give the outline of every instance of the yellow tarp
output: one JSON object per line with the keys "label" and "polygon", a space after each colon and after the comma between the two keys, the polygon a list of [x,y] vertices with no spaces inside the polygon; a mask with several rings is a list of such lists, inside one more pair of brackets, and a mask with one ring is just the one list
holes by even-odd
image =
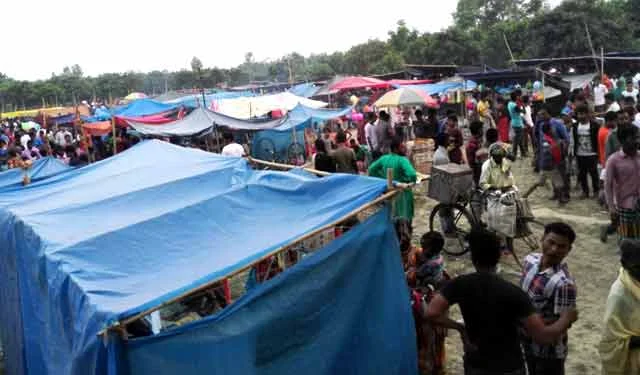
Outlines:
{"label": "yellow tarp", "polygon": [[53,108],[35,109],[18,111],[2,113],[0,116],[3,120],[5,118],[28,117],[35,117],[40,113],[44,113],[50,116],[55,116],[62,115],[70,113],[67,107],[51,107]]}

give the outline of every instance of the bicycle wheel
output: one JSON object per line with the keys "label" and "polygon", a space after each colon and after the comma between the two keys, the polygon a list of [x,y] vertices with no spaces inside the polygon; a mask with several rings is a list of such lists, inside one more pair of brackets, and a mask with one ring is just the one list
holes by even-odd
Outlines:
{"label": "bicycle wheel", "polygon": [[[521,229],[524,233],[518,238],[526,244],[530,251],[534,251],[538,250],[540,245],[539,240],[540,237],[538,232],[542,232],[544,227],[544,223],[534,218],[527,218],[522,220],[523,229]],[[530,227],[536,228],[536,232],[532,231]]]}
{"label": "bicycle wheel", "polygon": [[430,214],[429,223],[431,231],[440,231],[444,233],[445,241],[444,252],[453,256],[459,256],[465,254],[469,249],[467,243],[466,237],[470,232],[475,222],[470,212],[464,206],[457,204],[450,204],[440,203],[434,207]]}
{"label": "bicycle wheel", "polygon": [[254,150],[255,156],[259,159],[270,161],[275,161],[276,157],[276,150],[275,143],[271,139],[267,138],[261,138],[258,142]]}

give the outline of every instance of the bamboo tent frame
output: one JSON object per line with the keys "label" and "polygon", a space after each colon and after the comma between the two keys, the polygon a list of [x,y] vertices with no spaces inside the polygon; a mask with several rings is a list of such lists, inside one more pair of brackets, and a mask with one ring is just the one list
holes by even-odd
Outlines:
{"label": "bamboo tent frame", "polygon": [[[127,318],[122,319],[101,330],[97,335],[107,339],[108,332],[117,332],[122,339],[126,341],[128,335],[126,326],[150,314],[184,299],[197,293],[201,292],[252,268],[257,264],[275,256],[279,256],[285,252],[299,245],[303,242],[335,226],[381,204],[391,201],[396,195],[405,190],[414,187],[414,184],[406,184],[394,183],[392,179],[393,174],[391,169],[387,169],[387,191],[377,198],[355,209],[339,218],[312,231],[302,235],[266,254],[252,263],[223,275],[190,290],[184,292],[158,305],[146,309],[138,313]],[[286,164],[275,163],[247,157],[247,160],[253,163],[287,170],[294,169],[299,167]],[[332,174],[310,168],[302,168],[304,170],[317,175],[325,176]]]}

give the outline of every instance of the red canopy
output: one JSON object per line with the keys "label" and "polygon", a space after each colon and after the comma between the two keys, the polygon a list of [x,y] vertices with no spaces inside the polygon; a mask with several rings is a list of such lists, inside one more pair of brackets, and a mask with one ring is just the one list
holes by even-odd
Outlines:
{"label": "red canopy", "polygon": [[333,84],[329,88],[332,90],[346,90],[364,88],[387,88],[391,86],[391,83],[376,78],[368,77],[352,76],[354,77],[347,77]]}
{"label": "red canopy", "polygon": [[138,117],[125,117],[115,116],[117,125],[124,127],[128,126],[128,121],[144,123],[148,125],[160,125],[175,121],[175,119],[167,116],[169,114],[166,112],[162,113]]}
{"label": "red canopy", "polygon": [[85,134],[92,136],[100,136],[108,134],[113,131],[111,121],[104,121],[102,122],[90,123],[86,123],[81,125],[83,130]]}
{"label": "red canopy", "polygon": [[410,80],[396,79],[395,79],[387,81],[392,85],[408,85],[427,84],[432,83],[435,81],[426,79],[427,80]]}

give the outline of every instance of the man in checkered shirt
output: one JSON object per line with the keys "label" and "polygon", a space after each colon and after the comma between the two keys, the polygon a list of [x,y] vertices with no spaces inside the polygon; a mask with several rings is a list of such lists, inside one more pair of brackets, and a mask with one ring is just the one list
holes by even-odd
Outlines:
{"label": "man in checkered shirt", "polygon": [[[521,287],[528,295],[535,309],[543,318],[546,324],[550,324],[558,320],[561,312],[576,307],[576,287],[573,279],[564,260],[570,251],[576,235],[573,229],[565,223],[557,222],[546,225],[542,242],[542,254],[531,254],[526,257],[521,282]],[[566,334],[554,344],[546,345],[537,344],[529,338],[525,338],[524,345],[526,360],[530,375],[565,375],[564,366],[568,351],[568,337]]]}

